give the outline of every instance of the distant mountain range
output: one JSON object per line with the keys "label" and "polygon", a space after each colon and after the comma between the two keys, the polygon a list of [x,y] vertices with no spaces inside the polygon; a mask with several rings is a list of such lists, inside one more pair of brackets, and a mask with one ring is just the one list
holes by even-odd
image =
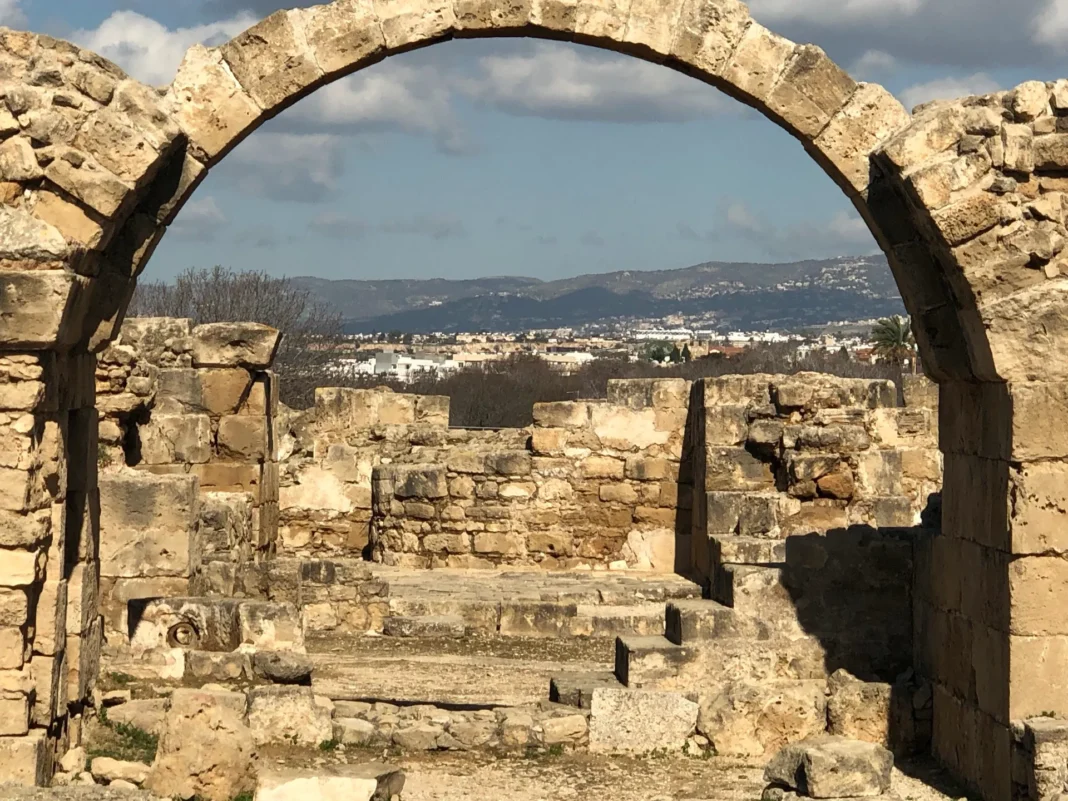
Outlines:
{"label": "distant mountain range", "polygon": [[351,333],[399,330],[412,333],[519,330],[655,320],[678,314],[715,329],[795,329],[903,313],[901,299],[884,256],[805,261],[787,264],[707,263],[683,269],[592,274],[552,281],[520,277],[497,277],[469,280],[330,280],[307,277],[295,278],[294,283],[337,308]]}

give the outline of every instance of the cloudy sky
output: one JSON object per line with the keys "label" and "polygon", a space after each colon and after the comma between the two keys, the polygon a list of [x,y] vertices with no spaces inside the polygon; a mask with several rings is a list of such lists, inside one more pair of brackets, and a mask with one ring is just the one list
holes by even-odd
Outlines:
{"label": "cloudy sky", "polygon": [[[151,278],[167,278],[189,266],[224,266],[327,277],[467,277],[508,274],[555,278],[584,272],[682,267],[708,260],[772,262],[873,252],[875,245],[845,199],[791,138],[772,124],[707,86],[659,66],[575,45],[522,40],[455,41],[398,56],[321,90],[255,133],[215,170],[180,215],[148,268]],[[928,100],[1011,87],[1026,79],[1068,76],[1068,0],[752,0],[753,16],[780,34],[820,45],[857,78],[883,83],[909,106]],[[197,41],[219,44],[283,4],[278,0],[0,0],[0,23],[66,37],[107,56],[144,82],[168,84],[186,48]]]}

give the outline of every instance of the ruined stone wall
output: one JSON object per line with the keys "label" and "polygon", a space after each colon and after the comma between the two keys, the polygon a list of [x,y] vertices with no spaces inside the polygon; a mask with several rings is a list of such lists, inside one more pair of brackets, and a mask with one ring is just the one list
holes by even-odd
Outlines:
{"label": "ruined stone wall", "polygon": [[387,388],[363,390],[340,388],[318,388],[314,408],[304,411],[284,410],[277,424],[280,466],[279,504],[280,508],[278,552],[283,555],[309,557],[360,557],[369,544],[371,512],[371,472],[377,464],[423,458],[438,459],[438,450],[466,440],[462,433],[448,431],[449,401],[448,397],[397,394]]}
{"label": "ruined stone wall", "polygon": [[898,406],[897,389],[892,382],[848,379],[810,373],[793,376],[750,375],[709,378],[694,384],[691,421],[696,499],[690,564],[698,576],[712,577],[712,547],[717,536],[781,539],[794,534],[840,530],[859,525],[874,528],[904,528],[938,520],[942,465],[937,445],[937,390],[927,379],[906,379],[905,406]]}
{"label": "ruined stone wall", "polygon": [[118,338],[98,357],[96,375],[98,406],[101,411],[99,464],[101,475],[100,604],[108,643],[125,644],[129,634],[129,602],[144,598],[185,596],[194,593],[229,595],[258,591],[245,585],[248,566],[271,554],[277,531],[277,467],[273,431],[277,405],[277,384],[269,368],[278,344],[278,331],[252,323],[192,326],[187,319],[145,318],[126,320]]}
{"label": "ruined stone wall", "polygon": [[680,492],[678,482],[690,384],[682,379],[610,381],[607,400],[535,404],[533,425],[510,450],[472,448],[470,443],[456,446],[435,463],[381,466],[374,471],[372,542],[376,561],[411,566],[488,567],[501,564],[523,564],[557,568],[615,564],[671,571],[674,567],[678,509],[688,510],[688,492]]}

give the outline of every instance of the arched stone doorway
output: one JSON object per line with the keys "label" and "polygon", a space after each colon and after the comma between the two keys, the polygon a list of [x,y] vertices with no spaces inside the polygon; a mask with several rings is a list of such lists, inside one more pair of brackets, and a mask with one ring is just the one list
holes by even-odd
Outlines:
{"label": "arched stone doorway", "polygon": [[0,202],[0,330],[3,430],[13,457],[4,467],[0,583],[9,612],[4,623],[18,693],[35,700],[33,738],[14,730],[6,747],[34,773],[69,704],[84,699],[97,661],[94,598],[96,460],[92,354],[115,335],[136,280],[159,240],[207,171],[260,124],[319,87],[391,55],[454,37],[525,36],[573,40],[665,64],[725,91],[788,130],[854,202],[891,262],[929,370],[942,384],[942,449],[946,458],[943,531],[929,553],[930,582],[916,585],[919,667],[935,681],[935,749],[941,757],[991,799],[1009,797],[1010,721],[1047,711],[1068,715],[1068,623],[1063,622],[1065,488],[1068,405],[1068,286],[1059,257],[1068,237],[1063,190],[1068,189],[1068,134],[1057,133],[1068,106],[1068,84],[1027,83],[1011,93],[929,106],[912,118],[882,86],[856,83],[817,47],[792,43],[763,28],[737,0],[340,0],[329,5],[277,13],[224,46],[190,50],[173,84],[161,93],[131,80],[110,63],[64,42],[28,33],[0,31]]}

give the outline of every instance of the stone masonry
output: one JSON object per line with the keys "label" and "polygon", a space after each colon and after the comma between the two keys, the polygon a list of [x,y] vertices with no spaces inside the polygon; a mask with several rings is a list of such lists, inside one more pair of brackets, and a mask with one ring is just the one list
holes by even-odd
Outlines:
{"label": "stone masonry", "polygon": [[128,604],[140,598],[187,596],[194,590],[229,595],[239,590],[248,567],[272,554],[277,531],[277,465],[273,443],[278,391],[270,367],[278,342],[278,331],[253,324],[192,325],[186,319],[144,318],[126,320],[119,336],[97,359],[97,399],[103,417],[100,424],[100,606],[107,641],[121,644],[129,638]]}
{"label": "stone masonry", "polygon": [[[94,599],[96,459],[90,356],[117,336],[134,283],[169,224],[209,170],[258,126],[315,89],[392,54],[456,37],[519,35],[571,40],[666,64],[729,93],[787,130],[853,202],[887,255],[912,318],[925,367],[941,385],[941,449],[945,457],[942,534],[933,540],[928,560],[937,585],[916,590],[928,607],[924,667],[935,681],[934,752],[988,800],[1009,798],[1014,722],[1044,712],[1068,716],[1063,591],[1064,474],[1068,460],[1068,364],[1068,278],[1061,266],[1066,234],[1062,193],[1068,158],[1061,122],[1068,107],[1064,82],[1027,82],[1011,92],[930,105],[911,115],[881,86],[855,82],[814,45],[792,43],[758,24],[739,0],[501,0],[338,0],[328,5],[278,12],[226,44],[191,48],[171,85],[160,91],[141,85],[101,57],[50,37],[0,29],[0,364],[4,436],[15,442],[5,484],[11,497],[0,571],[5,596],[4,732],[0,738],[2,769],[26,782],[47,773],[93,676],[99,625],[89,602],[70,615],[71,598]],[[65,673],[69,698],[29,690]],[[71,589],[79,564],[90,579]]]}

